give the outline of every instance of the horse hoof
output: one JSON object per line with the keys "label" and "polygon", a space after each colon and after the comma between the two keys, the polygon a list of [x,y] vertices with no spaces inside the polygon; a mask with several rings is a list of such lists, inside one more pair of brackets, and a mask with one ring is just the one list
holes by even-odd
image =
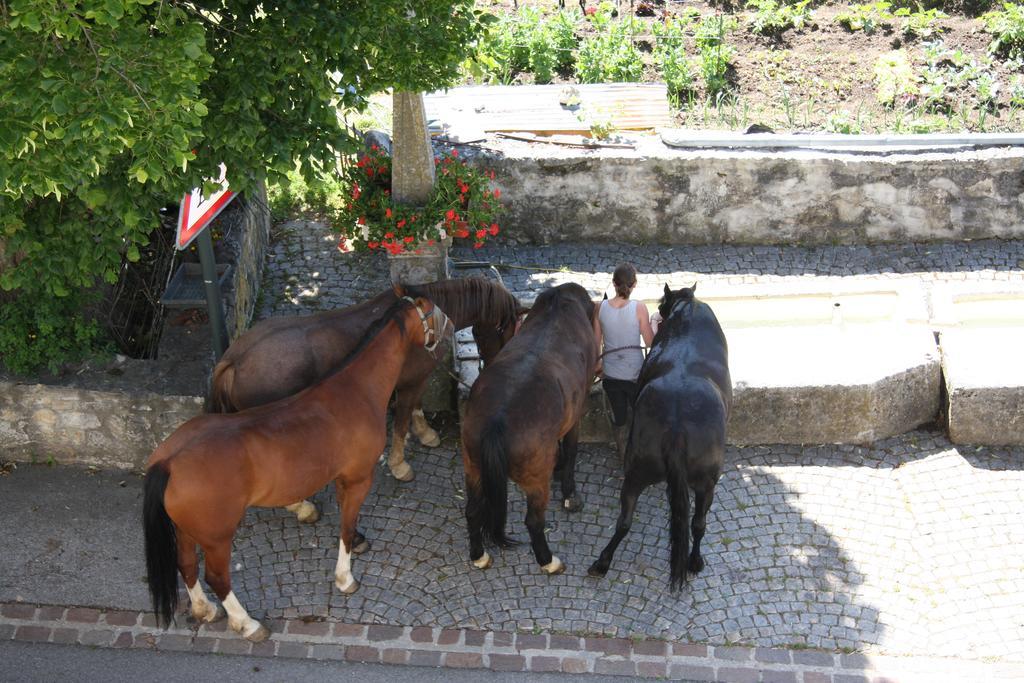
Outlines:
{"label": "horse hoof", "polygon": [[355,542],[352,552],[353,555],[360,555],[371,549],[371,544],[366,538],[361,535],[356,535]]}
{"label": "horse hoof", "polygon": [[541,567],[544,572],[550,576],[558,575],[564,573],[566,570],[566,566],[557,556],[553,556],[551,562]]}
{"label": "horse hoof", "polygon": [[563,500],[563,506],[566,511],[571,512],[577,512],[583,509],[584,503],[582,496],[575,495],[567,499]]}
{"label": "horse hoof", "polygon": [[607,567],[600,567],[595,561],[588,570],[588,575],[592,577],[598,578],[602,578],[606,575],[607,571]]}
{"label": "horse hoof", "polygon": [[477,568],[483,570],[487,569],[491,567],[493,562],[491,557],[488,552],[484,552],[482,556],[476,560],[472,560],[472,564]]}
{"label": "horse hoof", "polygon": [[221,607],[208,602],[204,611],[198,611],[192,608],[191,615],[196,621],[202,623],[213,623],[226,616],[226,611]]}
{"label": "horse hoof", "polygon": [[335,585],[342,594],[349,595],[354,594],[359,588],[359,584],[357,580],[352,579],[348,586],[343,588],[336,579]]}
{"label": "horse hoof", "polygon": [[702,557],[698,557],[696,558],[691,558],[688,564],[688,571],[695,575],[702,571],[705,567],[705,563]]}
{"label": "horse hoof", "polygon": [[392,475],[398,480],[402,482],[408,482],[413,480],[414,476],[413,470],[405,461],[396,466],[391,468]]}
{"label": "horse hoof", "polygon": [[315,506],[311,506],[312,508],[312,512],[308,513],[304,516],[298,516],[298,522],[305,524],[313,524],[320,520],[320,513]]}
{"label": "horse hoof", "polygon": [[246,639],[254,643],[264,642],[270,635],[270,630],[261,624],[254,632],[243,637]]}
{"label": "horse hoof", "polygon": [[433,448],[437,447],[441,444],[441,440],[439,436],[435,431],[431,430],[431,432],[423,434],[419,438],[420,442],[423,446]]}

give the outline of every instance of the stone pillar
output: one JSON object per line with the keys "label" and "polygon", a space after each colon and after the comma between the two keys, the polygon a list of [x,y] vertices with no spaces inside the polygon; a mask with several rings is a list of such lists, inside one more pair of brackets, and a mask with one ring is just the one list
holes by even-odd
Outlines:
{"label": "stone pillar", "polygon": [[428,133],[423,93],[397,92],[393,93],[393,142],[392,187],[393,197],[396,202],[416,206],[425,206],[431,195],[434,184],[434,169],[433,152]]}
{"label": "stone pillar", "polygon": [[[434,187],[435,171],[433,150],[428,133],[423,93],[397,92],[393,93],[392,186],[393,197],[396,202],[413,206],[424,206],[429,201]],[[436,244],[432,246],[420,245],[411,252],[388,257],[391,281],[409,284],[422,284],[448,278],[447,257],[447,244]]]}

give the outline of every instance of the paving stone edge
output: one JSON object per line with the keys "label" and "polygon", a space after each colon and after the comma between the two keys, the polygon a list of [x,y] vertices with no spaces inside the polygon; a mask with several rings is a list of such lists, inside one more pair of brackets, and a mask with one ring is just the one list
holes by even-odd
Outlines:
{"label": "paving stone edge", "polygon": [[592,673],[640,678],[763,683],[834,683],[957,680],[1024,680],[1024,662],[898,656],[807,650],[715,645],[632,639],[502,632],[420,626],[411,627],[290,619],[265,621],[273,633],[266,642],[253,644],[228,631],[225,619],[211,625],[196,625],[182,615],[170,629],[157,629],[153,615],[146,612],[11,602],[0,602],[0,641],[9,641],[274,657],[525,672]]}

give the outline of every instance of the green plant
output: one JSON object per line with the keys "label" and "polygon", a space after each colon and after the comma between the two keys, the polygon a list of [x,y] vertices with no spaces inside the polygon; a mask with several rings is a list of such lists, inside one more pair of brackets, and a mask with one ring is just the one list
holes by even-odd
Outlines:
{"label": "green plant", "polygon": [[719,15],[712,15],[703,19],[698,25],[695,36],[696,45],[700,55],[701,72],[703,76],[708,94],[713,96],[724,91],[729,87],[727,75],[736,50],[725,42],[726,35],[736,28],[736,18]]}
{"label": "green plant", "polygon": [[851,32],[861,30],[868,34],[872,34],[879,28],[888,27],[891,21],[895,18],[891,11],[891,3],[883,0],[871,3],[851,5],[848,10],[837,15],[836,22]]}
{"label": "green plant", "polygon": [[294,169],[297,160],[307,179],[333,164],[337,152],[348,145],[337,109],[359,107],[370,94],[392,87],[425,91],[455,82],[459,63],[489,20],[467,0],[421,0],[412,11],[407,0],[323,0],[318,3],[253,4],[243,0],[203,3],[144,0],[7,0],[0,4],[0,175],[0,287],[8,293],[3,304],[4,330],[3,364],[23,367],[88,353],[97,336],[85,319],[79,293],[102,281],[115,282],[124,261],[136,261],[159,220],[158,209],[226,165],[233,189],[245,191],[261,180],[276,180]]}
{"label": "green plant", "polygon": [[901,49],[889,52],[879,56],[874,65],[874,72],[876,87],[876,98],[882,104],[891,106],[896,103],[897,98],[905,99],[917,94],[918,90],[912,65],[905,50]]}
{"label": "green plant", "polygon": [[380,250],[395,254],[418,249],[449,237],[470,240],[476,248],[501,231],[495,220],[502,210],[500,189],[490,189],[495,172],[470,166],[454,150],[435,159],[436,178],[433,194],[425,207],[413,207],[395,202],[391,195],[391,159],[383,150],[373,146],[358,157],[356,163],[345,166],[343,179],[349,190],[348,200],[334,215],[332,225],[342,238],[338,247],[343,250]]}
{"label": "green plant", "polygon": [[284,177],[268,185],[267,192],[271,213],[275,220],[283,220],[299,214],[323,215],[341,207],[344,202],[345,188],[339,178],[333,174],[320,174],[311,180],[304,177],[297,168]]}
{"label": "green plant", "polygon": [[618,21],[612,21],[611,14],[614,7],[610,2],[605,1],[600,4],[593,13],[588,14],[587,18],[593,25],[597,32],[580,43],[576,63],[576,77],[582,83],[623,82],[641,80],[643,73],[643,62],[642,55],[634,43],[633,37],[636,32],[635,22],[631,17]]}
{"label": "green plant", "polygon": [[988,48],[991,53],[1004,53],[1014,57],[1024,56],[1024,5],[1011,3],[1003,3],[1003,10],[996,10],[985,13],[981,18],[984,23],[986,31],[996,35]]}
{"label": "green plant", "polygon": [[550,18],[545,18],[538,8],[526,6],[521,8],[517,13],[506,15],[493,25],[466,66],[471,74],[483,80],[508,84],[512,82],[518,73],[533,72],[536,83],[547,83],[551,81],[556,69],[567,69],[573,65],[576,40],[575,27],[581,14],[576,10],[559,12]]}
{"label": "green plant", "polygon": [[833,112],[829,117],[826,124],[827,130],[837,133],[846,134],[861,134],[863,131],[863,125],[859,111],[855,116],[845,110]]}
{"label": "green plant", "polygon": [[747,0],[746,7],[755,11],[747,15],[747,22],[752,32],[764,35],[778,36],[790,28],[801,28],[811,21],[812,13],[809,7],[810,0],[801,0],[793,5],[776,2],[776,0]]}
{"label": "green plant", "polygon": [[693,90],[693,70],[687,54],[685,29],[691,23],[686,20],[681,21],[668,16],[664,21],[653,24],[653,32],[655,36],[654,57],[667,87],[670,104],[675,107],[682,106],[681,97]]}
{"label": "green plant", "polygon": [[949,18],[946,13],[936,8],[924,9],[922,5],[918,3],[916,12],[907,7],[899,8],[894,12],[894,16],[902,19],[901,30],[904,35],[921,38],[929,38],[935,36],[944,29],[936,24],[939,20]]}

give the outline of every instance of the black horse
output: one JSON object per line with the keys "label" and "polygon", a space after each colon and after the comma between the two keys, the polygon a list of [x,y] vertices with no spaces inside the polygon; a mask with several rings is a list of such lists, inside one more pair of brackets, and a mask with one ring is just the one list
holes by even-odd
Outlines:
{"label": "black horse", "polygon": [[[670,584],[674,591],[687,579],[687,571],[700,572],[705,565],[699,550],[706,526],[706,518],[723,463],[726,425],[731,406],[732,391],[726,339],[711,308],[694,297],[695,286],[673,291],[666,284],[659,308],[663,320],[638,378],[638,390],[625,457],[625,477],[621,495],[621,511],[613,537],[589,570],[591,576],[605,576],[617,547],[630,528],[638,495],[649,485],[666,480],[670,512]],[[692,522],[693,545],[686,563],[688,547],[689,487],[695,492],[695,510]]]}

